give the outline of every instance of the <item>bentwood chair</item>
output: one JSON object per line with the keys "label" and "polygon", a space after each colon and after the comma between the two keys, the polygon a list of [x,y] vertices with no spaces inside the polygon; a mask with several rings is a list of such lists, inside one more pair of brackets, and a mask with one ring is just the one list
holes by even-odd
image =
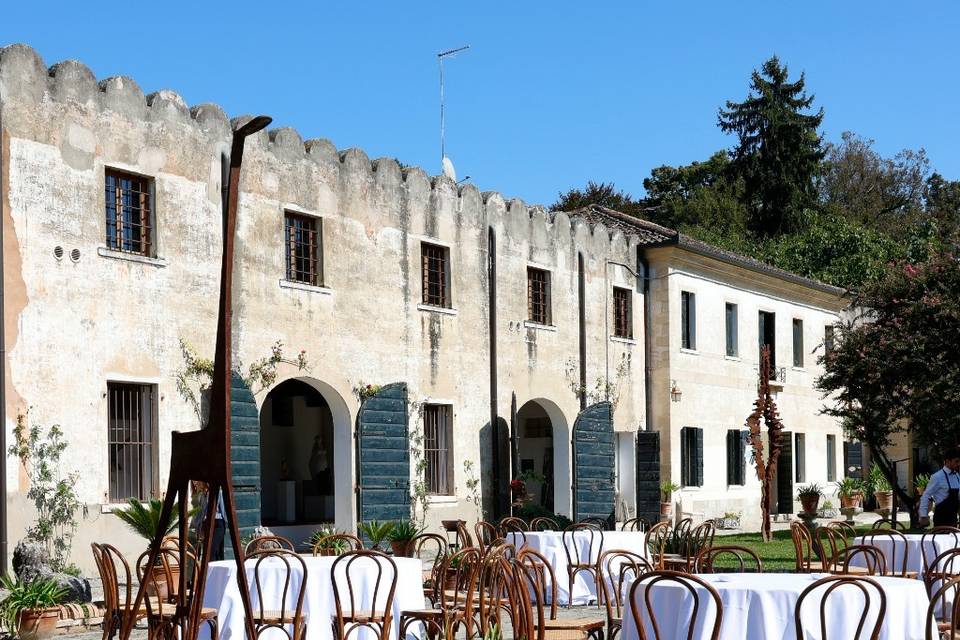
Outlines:
{"label": "bentwood chair", "polygon": [[686,556],[686,570],[690,570],[696,557],[701,550],[708,549],[713,546],[716,531],[716,527],[712,521],[706,521],[698,526],[691,532],[684,555]]}
{"label": "bentwood chair", "polygon": [[[875,575],[875,562],[862,566],[849,564],[847,552],[850,546],[842,530],[827,526],[823,526],[816,529],[815,540],[821,557],[822,571],[838,574]],[[851,559],[863,555],[865,561],[872,561],[873,555],[862,551],[850,555]]]}
{"label": "bentwood chair", "polygon": [[[630,587],[629,598],[631,612],[634,623],[639,632],[640,640],[646,640],[650,637],[646,630],[645,621],[649,621],[654,640],[659,640],[666,637],[678,637],[693,638],[694,629],[701,628],[703,633],[700,637],[718,640],[723,617],[723,607],[721,599],[714,587],[696,575],[666,570],[657,570],[646,574],[635,580]],[[657,618],[657,613],[652,605],[653,598],[647,597],[648,592],[661,584],[668,585],[678,585],[686,591],[685,601],[692,602],[692,607],[683,611],[660,612],[661,618]],[[662,635],[663,630],[668,630],[670,635]],[[680,635],[679,630],[686,630],[686,634]],[[709,602],[702,597],[705,591]],[[713,607],[706,606],[712,601]]]}
{"label": "bentwood chair", "polygon": [[622,531],[632,531],[645,532],[650,528],[650,524],[645,519],[639,518],[634,518],[626,520],[622,523],[621,528]]}
{"label": "bentwood chair", "polygon": [[[245,558],[254,564],[253,590],[251,594],[251,601],[257,604],[252,608],[253,622],[258,639],[264,632],[274,629],[284,633],[288,640],[301,640],[306,637],[307,620],[303,613],[303,605],[308,581],[308,569],[303,557],[287,549],[264,548],[253,552]],[[265,578],[273,593],[269,592],[263,588]],[[277,580],[276,575],[282,575],[282,580]],[[276,589],[282,583],[282,589]]]}
{"label": "bentwood chair", "polygon": [[597,517],[588,517],[580,520],[577,524],[587,524],[595,526],[601,530],[604,530],[608,523],[607,521],[601,518]]}
{"label": "bentwood chair", "polygon": [[444,560],[441,573],[443,579],[437,592],[438,596],[433,606],[425,609],[405,610],[401,612],[399,626],[399,639],[408,638],[411,625],[422,624],[429,640],[453,638],[461,626],[465,627],[467,638],[473,637],[474,613],[478,596],[478,580],[482,555],[477,548],[466,548],[458,551]]}
{"label": "bentwood chair", "polygon": [[518,546],[524,546],[526,543],[526,533],[529,529],[528,524],[519,517],[504,517],[499,524],[500,535],[504,538],[508,538],[509,534],[513,534],[512,539],[514,544]]}
{"label": "bentwood chair", "polygon": [[737,545],[721,545],[708,547],[699,552],[694,561],[692,569],[694,573],[710,574],[715,572],[717,559],[721,558],[721,565],[728,564],[733,565],[733,568],[722,565],[722,572],[748,572],[763,573],[763,563],[759,556],[749,548]]}
{"label": "bentwood chair", "polygon": [[[866,633],[858,633],[857,639],[876,640],[879,636],[886,609],[886,595],[882,587],[871,578],[845,575],[836,575],[822,578],[808,586],[800,595],[795,606],[794,619],[798,638],[818,637],[824,640],[837,636],[829,636],[827,628],[827,617],[828,601],[842,590],[852,591],[856,596],[848,600],[852,605],[843,609],[843,614],[849,623],[851,617],[856,623],[855,628]],[[819,626],[816,632],[812,632],[808,636],[804,623],[803,608],[805,603],[810,596],[819,601],[819,616],[810,618],[818,620]],[[867,624],[869,620],[875,620],[872,625]]]}
{"label": "bentwood chair", "polygon": [[[886,575],[887,570],[886,559],[884,555],[878,548],[868,545],[851,545],[841,549],[831,562],[831,573],[839,575],[862,575],[881,576]],[[851,563],[854,559],[858,559],[856,564]]]}
{"label": "bentwood chair", "polygon": [[511,602],[509,592],[511,587],[510,570],[511,563],[516,561],[523,549],[511,559],[503,549],[498,552],[489,554],[481,559],[478,573],[477,588],[476,609],[474,614],[475,630],[477,637],[489,637],[494,629],[503,630],[503,618],[510,615],[510,606]]}
{"label": "bentwood chair", "polygon": [[435,605],[438,601],[437,582],[442,574],[441,571],[444,561],[449,554],[448,544],[445,537],[435,533],[423,533],[412,539],[409,547],[412,557],[420,560],[423,567],[422,574],[425,596]]}
{"label": "bentwood chair", "polygon": [[865,544],[876,547],[878,542],[882,541],[882,553],[887,557],[887,571],[884,575],[889,575],[916,579],[919,573],[915,571],[908,571],[910,552],[910,546],[905,535],[896,529],[874,529],[864,534],[863,539]]}
{"label": "bentwood chair", "polygon": [[683,535],[689,535],[693,528],[693,523],[692,518],[684,518],[678,521],[674,527],[674,529],[678,534]]}
{"label": "bentwood chair", "polygon": [[398,571],[396,564],[390,556],[377,550],[351,550],[337,557],[331,567],[331,579],[335,604],[335,612],[333,616],[333,636],[335,640],[352,640],[358,637],[370,637],[362,632],[365,628],[378,640],[390,640],[393,620],[393,606],[397,583]]}
{"label": "bentwood chair", "polygon": [[[91,546],[103,589],[105,610],[102,624],[103,640],[111,640],[122,628],[132,608],[132,577],[129,565],[121,553],[113,545],[92,543]],[[134,618],[139,619],[147,615],[145,606],[141,606]]]}
{"label": "bentwood chair", "polygon": [[662,521],[654,525],[645,532],[645,547],[656,568],[663,569],[664,557],[664,551],[666,544],[672,533],[672,525],[667,521]]}
{"label": "bentwood chair", "polygon": [[496,540],[500,537],[498,528],[492,523],[481,520],[474,524],[474,530],[476,537],[476,543],[482,554],[485,553],[488,547]]}
{"label": "bentwood chair", "polygon": [[548,517],[541,516],[531,519],[529,530],[533,532],[548,531],[556,531],[560,530],[558,523],[554,520]]}
{"label": "bentwood chair", "polygon": [[598,561],[603,548],[603,532],[594,525],[586,523],[578,523],[569,526],[562,532],[562,541],[567,561],[568,593],[568,607],[573,605],[573,589],[576,577],[579,573],[588,573],[593,580],[598,599],[596,606],[600,607],[601,573]]}
{"label": "bentwood chair", "polygon": [[623,603],[623,588],[627,579],[637,579],[640,575],[653,571],[653,567],[646,558],[634,552],[618,549],[613,549],[604,552],[601,556],[599,562],[603,574],[601,581],[603,600],[606,609],[607,627],[606,640],[615,640],[622,627]]}
{"label": "bentwood chair", "polygon": [[467,548],[474,547],[474,542],[467,528],[465,521],[461,520],[457,522],[456,533],[456,545],[458,550]]}
{"label": "bentwood chair", "polygon": [[930,602],[928,606],[926,620],[928,621],[926,635],[926,640],[935,640],[932,634],[932,630],[935,624],[938,632],[937,640],[945,638],[949,640],[960,638],[960,575],[956,575],[942,581],[936,589],[931,593]]}
{"label": "bentwood chair", "polygon": [[[802,522],[795,521],[790,523],[791,536],[795,554],[795,571],[798,573],[808,573],[814,570],[814,564],[816,557],[814,551],[813,540],[809,530]],[[819,569],[823,569],[822,560]]]}
{"label": "bentwood chair", "polygon": [[934,594],[941,585],[956,577],[960,577],[960,548],[953,548],[945,551],[930,561],[924,572],[923,578],[927,593],[932,598]]}
{"label": "bentwood chair", "polygon": [[[557,596],[556,577],[550,564],[544,556],[533,550],[519,553],[516,561],[512,562],[515,585],[515,598],[514,607],[520,607],[522,624],[514,629],[515,637],[520,638],[548,640],[566,640],[576,638],[595,638],[601,640],[606,622],[604,617],[557,617]],[[520,634],[519,629],[524,629],[527,635]]]}
{"label": "bentwood chair", "polygon": [[[187,585],[197,584],[199,564],[195,555],[186,550],[185,563],[181,565],[178,551],[168,548],[159,548],[156,565],[148,567],[150,551],[143,552],[136,564],[138,576],[144,587],[149,639],[159,638],[164,639],[183,637],[188,619],[180,614],[191,607],[192,590],[188,589],[184,592],[172,593],[168,586],[176,583],[180,579],[173,577],[180,572],[188,572],[183,576]],[[203,607],[200,613],[200,622],[208,625],[212,640],[218,639],[218,610],[213,608]]]}
{"label": "bentwood chair", "polygon": [[854,526],[846,521],[840,520],[835,520],[828,523],[826,526],[839,532],[843,535],[847,543],[852,543],[858,534]]}
{"label": "bentwood chair", "polygon": [[336,556],[351,551],[355,551],[365,549],[362,540],[357,536],[347,533],[336,533],[322,537],[313,545],[312,552],[312,556]]}
{"label": "bentwood chair", "polygon": [[943,526],[939,526],[927,531],[922,534],[920,544],[923,570],[925,575],[930,566],[931,562],[940,554],[939,548],[950,549],[955,549],[960,548],[960,529],[955,527]]}
{"label": "bentwood chair", "polygon": [[881,518],[872,523],[872,529],[876,530],[881,529],[891,529],[901,531],[907,531],[908,529],[907,525],[901,522],[892,520],[888,518]]}
{"label": "bentwood chair", "polygon": [[288,539],[281,536],[271,535],[267,535],[254,538],[247,543],[244,550],[245,557],[257,552],[264,550],[273,550],[284,549],[295,553],[295,548],[292,542]]}

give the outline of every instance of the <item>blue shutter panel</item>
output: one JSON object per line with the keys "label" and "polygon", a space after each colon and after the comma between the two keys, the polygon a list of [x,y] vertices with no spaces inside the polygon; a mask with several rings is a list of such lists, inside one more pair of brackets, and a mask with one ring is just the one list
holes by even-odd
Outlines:
{"label": "blue shutter panel", "polygon": [[587,518],[600,518],[612,523],[615,510],[615,447],[612,416],[612,405],[608,402],[602,402],[587,407],[578,415],[573,428],[574,479],[574,516],[578,521]]}
{"label": "blue shutter panel", "polygon": [[694,431],[695,444],[694,453],[694,470],[695,474],[694,483],[695,486],[703,486],[703,428],[695,428]]}
{"label": "blue shutter panel", "polygon": [[361,521],[411,519],[410,490],[410,468],[407,411],[407,388],[403,382],[383,386],[377,394],[364,400],[357,418],[357,446],[359,483],[358,510]]}

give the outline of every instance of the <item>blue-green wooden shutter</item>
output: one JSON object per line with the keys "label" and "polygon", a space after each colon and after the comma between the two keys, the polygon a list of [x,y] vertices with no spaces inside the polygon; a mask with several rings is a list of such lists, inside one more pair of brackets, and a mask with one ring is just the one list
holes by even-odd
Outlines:
{"label": "blue-green wooden shutter", "polygon": [[600,518],[612,523],[615,510],[615,446],[612,415],[612,405],[608,402],[602,402],[587,407],[578,415],[573,428],[574,476],[574,519],[581,520],[588,518]]}
{"label": "blue-green wooden shutter", "polygon": [[660,433],[652,431],[639,431],[637,435],[636,470],[637,476],[637,517],[644,519],[647,523],[654,523],[659,520],[660,486]]}
{"label": "blue-green wooden shutter", "polygon": [[694,486],[703,486],[703,428],[694,428],[694,471],[695,475],[694,482]]}
{"label": "blue-green wooden shutter", "polygon": [[778,505],[777,512],[781,514],[793,514],[793,459],[792,432],[781,432],[781,449],[778,457],[777,476],[777,491]]}
{"label": "blue-green wooden shutter", "polygon": [[[249,537],[261,523],[261,500],[260,437],[259,414],[253,393],[241,377],[234,373],[231,385],[231,471],[236,511],[241,537]],[[225,554],[232,557],[232,547],[228,542],[225,546]]]}
{"label": "blue-green wooden shutter", "polygon": [[358,492],[358,510],[360,521],[411,519],[410,490],[410,466],[407,409],[407,388],[405,383],[395,383],[382,387],[375,395],[364,400],[357,418]]}

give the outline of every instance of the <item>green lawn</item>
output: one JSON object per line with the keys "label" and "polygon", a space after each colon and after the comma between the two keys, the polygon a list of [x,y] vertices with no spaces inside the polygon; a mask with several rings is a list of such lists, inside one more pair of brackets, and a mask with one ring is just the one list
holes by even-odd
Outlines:
{"label": "green lawn", "polygon": [[[773,532],[773,540],[768,543],[763,543],[760,532],[728,535],[717,535],[714,540],[714,546],[727,545],[737,545],[746,547],[755,552],[762,559],[764,571],[791,570],[795,569],[795,555],[790,530],[779,530]],[[736,566],[736,561],[729,557],[722,556],[718,559],[717,567],[727,566],[732,567]],[[857,526],[858,533],[863,533],[871,528],[867,526]]]}

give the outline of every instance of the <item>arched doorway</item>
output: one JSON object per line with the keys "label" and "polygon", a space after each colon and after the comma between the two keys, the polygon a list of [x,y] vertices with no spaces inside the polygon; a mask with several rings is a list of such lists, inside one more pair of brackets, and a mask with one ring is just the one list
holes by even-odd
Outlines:
{"label": "arched doorway", "polygon": [[518,468],[513,471],[515,476],[524,477],[531,500],[530,504],[541,507],[558,514],[568,515],[570,510],[569,491],[569,446],[566,420],[557,405],[544,399],[535,399],[527,402],[518,409],[515,436],[517,444],[517,460]]}
{"label": "arched doorway", "polygon": [[273,388],[265,398],[260,411],[260,445],[261,523],[275,530],[280,529],[292,539],[305,538],[321,523],[353,522],[353,507],[350,493],[353,470],[350,452],[351,433],[349,413],[344,401],[332,387],[311,378],[285,380]]}

